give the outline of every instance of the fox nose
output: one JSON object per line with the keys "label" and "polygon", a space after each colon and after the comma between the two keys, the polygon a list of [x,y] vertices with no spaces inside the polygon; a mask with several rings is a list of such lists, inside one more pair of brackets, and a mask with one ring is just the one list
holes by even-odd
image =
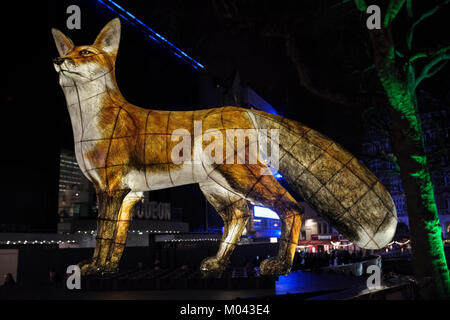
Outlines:
{"label": "fox nose", "polygon": [[56,57],[58,58],[53,59],[53,63],[58,64],[56,65],[61,65],[64,61],[64,59],[60,57]]}

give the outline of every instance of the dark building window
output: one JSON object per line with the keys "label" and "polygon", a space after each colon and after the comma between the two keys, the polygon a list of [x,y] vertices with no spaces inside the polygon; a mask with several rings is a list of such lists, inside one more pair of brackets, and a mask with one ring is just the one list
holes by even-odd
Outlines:
{"label": "dark building window", "polygon": [[445,174],[443,178],[444,186],[450,186],[450,176],[449,174]]}

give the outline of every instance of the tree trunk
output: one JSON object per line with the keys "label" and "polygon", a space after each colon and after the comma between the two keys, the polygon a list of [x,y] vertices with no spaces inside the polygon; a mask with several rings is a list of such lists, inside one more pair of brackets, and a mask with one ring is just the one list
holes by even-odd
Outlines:
{"label": "tree trunk", "polygon": [[371,30],[370,34],[373,44],[375,56],[375,63],[378,75],[389,101],[388,107],[392,123],[392,135],[391,140],[395,155],[397,156],[406,197],[410,227],[416,277],[423,289],[421,293],[423,298],[450,298],[450,279],[443,246],[442,232],[434,196],[434,192],[428,167],[425,151],[420,117],[417,107],[417,102],[415,91],[414,69],[408,61],[399,66],[396,60],[392,38],[390,30],[385,28],[378,30]]}
{"label": "tree trunk", "polygon": [[[394,151],[397,157],[401,172],[401,176],[406,196],[413,252],[413,259],[416,277],[423,288],[422,296],[431,298],[427,293],[429,288],[438,295],[432,297],[448,298],[450,282],[442,241],[442,232],[434,197],[434,192],[427,164],[423,145],[423,141],[418,141],[413,138],[414,133],[408,133],[411,129],[411,125],[403,114],[392,107],[390,110],[392,122],[392,140]],[[422,132],[419,126],[416,130]],[[417,120],[420,115],[416,114]]]}

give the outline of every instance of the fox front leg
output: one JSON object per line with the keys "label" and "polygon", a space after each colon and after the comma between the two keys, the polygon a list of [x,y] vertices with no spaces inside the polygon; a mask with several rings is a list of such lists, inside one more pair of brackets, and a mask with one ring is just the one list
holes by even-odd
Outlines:
{"label": "fox front leg", "polygon": [[119,259],[114,256],[114,247],[117,236],[119,221],[119,213],[124,199],[129,192],[129,190],[118,190],[116,191],[103,191],[97,192],[97,195],[99,203],[99,213],[97,221],[98,228],[97,229],[96,246],[93,257],[89,260],[79,264],[82,274],[86,275],[91,274],[113,273],[117,272]]}
{"label": "fox front leg", "polygon": [[110,263],[110,267],[118,268],[119,263],[121,258],[127,241],[128,231],[132,216],[134,207],[139,201],[143,199],[143,192],[130,192],[124,199],[121,206],[116,226],[117,230],[115,240],[113,244],[112,253]]}
{"label": "fox front leg", "polygon": [[232,193],[213,182],[205,184],[201,184],[200,187],[206,198],[214,207],[222,218],[224,222],[224,228],[222,237],[217,254],[214,256],[206,258],[202,261],[200,269],[206,275],[220,275],[226,267],[229,259],[250,217],[250,212],[246,200]]}

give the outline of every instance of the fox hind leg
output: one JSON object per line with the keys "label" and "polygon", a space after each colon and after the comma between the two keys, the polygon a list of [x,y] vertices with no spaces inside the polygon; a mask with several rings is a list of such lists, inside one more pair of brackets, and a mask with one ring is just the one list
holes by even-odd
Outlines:
{"label": "fox hind leg", "polygon": [[200,267],[202,272],[212,274],[220,274],[224,270],[233,251],[250,217],[250,212],[246,200],[240,196],[227,190],[214,182],[199,184],[202,191],[208,201],[217,211],[224,221],[224,228],[222,237],[218,251],[216,255],[203,260]]}
{"label": "fox hind leg", "polygon": [[275,257],[267,259],[261,262],[260,269],[260,273],[264,275],[279,275],[288,274],[291,270],[298,242],[302,221],[302,215],[304,210],[288,192],[271,176],[273,184],[266,184],[267,190],[269,190],[277,199],[261,197],[260,194],[254,202],[269,208],[278,213],[281,221],[281,233],[279,241],[279,246],[278,255]]}
{"label": "fox hind leg", "polygon": [[281,235],[279,241],[279,251],[277,257],[270,258],[263,261],[260,266],[260,273],[266,275],[276,275],[287,274],[290,272],[298,242],[299,235],[302,221],[302,217],[300,213],[303,209],[289,209],[277,207],[272,209],[277,210],[281,220]]}
{"label": "fox hind leg", "polygon": [[236,194],[240,195],[251,203],[267,207],[277,212],[281,220],[281,231],[279,251],[277,257],[264,260],[260,266],[260,274],[288,274],[291,269],[298,241],[302,220],[303,209],[282,185],[271,175],[262,175],[260,170],[266,168],[264,164],[259,163],[254,165],[248,165],[218,166],[214,171],[210,173],[211,178],[217,181],[225,181],[232,191]]}

